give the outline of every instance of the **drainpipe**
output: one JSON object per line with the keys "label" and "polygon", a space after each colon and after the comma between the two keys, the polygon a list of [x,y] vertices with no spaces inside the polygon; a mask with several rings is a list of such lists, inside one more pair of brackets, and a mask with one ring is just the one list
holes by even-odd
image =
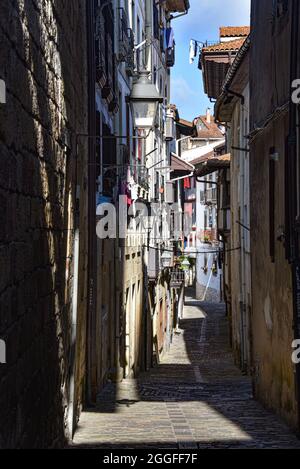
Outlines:
{"label": "drainpipe", "polygon": [[80,214],[79,210],[80,196],[80,187],[77,183],[77,147],[76,150],[76,174],[75,178],[76,188],[76,197],[74,219],[74,235],[73,258],[73,280],[72,303],[72,315],[71,336],[70,359],[70,369],[69,392],[68,415],[68,429],[70,438],[72,439],[74,434],[76,414],[75,407],[76,404],[75,399],[76,390],[75,389],[76,361],[76,351],[77,329],[78,305],[78,296],[79,274],[79,255],[80,233]]}
{"label": "drainpipe", "polygon": [[[289,142],[288,163],[289,173],[288,175],[290,188],[288,197],[289,201],[288,206],[290,210],[288,214],[288,228],[290,232],[290,256],[292,263],[293,291],[294,339],[300,339],[300,263],[299,240],[299,211],[298,200],[297,173],[299,170],[300,161],[299,146],[300,135],[299,134],[299,113],[298,106],[290,101],[290,129]],[[299,0],[293,0],[292,7],[291,61],[291,69],[290,82],[298,78],[298,53],[299,31],[299,21],[300,9]],[[295,364],[296,376],[296,389],[298,435],[300,432],[300,364]]]}
{"label": "drainpipe", "polygon": [[[88,142],[88,294],[87,317],[87,344],[86,348],[87,352],[86,361],[86,404],[89,405],[95,403],[96,398],[95,379],[96,381],[95,368],[95,352],[96,298],[97,276],[97,259],[96,255],[97,251],[96,228],[96,162],[95,139],[89,137]],[[87,1],[87,52],[88,74],[88,135],[96,135],[96,101],[95,86],[96,82],[95,59],[95,2]]]}

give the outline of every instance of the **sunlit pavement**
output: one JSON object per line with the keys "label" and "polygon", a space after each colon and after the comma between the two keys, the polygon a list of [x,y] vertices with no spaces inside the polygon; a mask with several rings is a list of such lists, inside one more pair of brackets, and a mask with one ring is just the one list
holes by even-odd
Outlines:
{"label": "sunlit pavement", "polygon": [[169,449],[242,448],[300,448],[300,442],[276,416],[263,409],[252,397],[251,381],[240,373],[234,365],[228,342],[228,326],[223,306],[219,304],[200,303],[188,297],[179,334],[175,335],[171,349],[158,367],[143,375],[137,380],[127,380],[116,386],[109,384],[100,396],[97,408],[82,414],[74,441],[74,447],[115,448],[165,448]]}

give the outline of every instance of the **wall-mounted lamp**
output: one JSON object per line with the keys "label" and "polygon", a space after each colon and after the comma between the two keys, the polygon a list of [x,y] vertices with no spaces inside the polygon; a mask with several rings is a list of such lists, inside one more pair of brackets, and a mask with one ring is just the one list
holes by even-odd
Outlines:
{"label": "wall-mounted lamp", "polygon": [[172,252],[168,251],[164,251],[161,257],[161,262],[163,269],[172,267],[173,256]]}
{"label": "wall-mounted lamp", "polygon": [[163,98],[159,94],[154,84],[149,79],[150,72],[146,71],[141,71],[138,80],[133,85],[132,92],[128,99],[131,106],[134,123],[134,127],[138,129],[149,129],[153,128],[158,107],[158,104],[163,102]]}

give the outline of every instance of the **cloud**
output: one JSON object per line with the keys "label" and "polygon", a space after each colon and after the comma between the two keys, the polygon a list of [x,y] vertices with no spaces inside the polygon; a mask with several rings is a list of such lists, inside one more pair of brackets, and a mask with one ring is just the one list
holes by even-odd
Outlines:
{"label": "cloud", "polygon": [[182,76],[178,76],[173,78],[172,79],[171,87],[172,89],[172,98],[174,102],[179,101],[183,101],[192,98],[193,98],[198,95],[195,91]]}

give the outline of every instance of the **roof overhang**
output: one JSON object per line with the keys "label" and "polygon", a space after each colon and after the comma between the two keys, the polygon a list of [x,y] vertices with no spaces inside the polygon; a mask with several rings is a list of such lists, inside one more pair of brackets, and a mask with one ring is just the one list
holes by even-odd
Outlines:
{"label": "roof overhang", "polygon": [[199,177],[203,177],[207,175],[223,169],[226,169],[230,167],[231,157],[230,153],[216,157],[212,157],[208,154],[205,160],[203,157],[203,161],[198,165],[196,170],[195,172],[195,176]]}
{"label": "roof overhang", "polygon": [[172,179],[176,179],[177,177],[181,177],[188,176],[195,171],[195,166],[185,161],[177,155],[175,153],[171,153],[171,163]]}
{"label": "roof overhang", "polygon": [[216,119],[220,122],[231,122],[233,112],[238,100],[242,99],[243,93],[249,81],[249,61],[250,39],[250,35],[238,53],[232,65],[228,71],[222,86],[221,93],[217,100],[215,107],[215,113]]}
{"label": "roof overhang", "polygon": [[166,6],[168,11],[172,12],[176,12],[183,13],[189,10],[190,6],[189,0],[166,0]]}
{"label": "roof overhang", "polygon": [[204,89],[209,98],[213,99],[217,99],[222,91],[222,86],[225,79],[230,68],[234,62],[237,55],[240,49],[243,45],[245,41],[245,38],[239,38],[238,40],[230,41],[202,48],[201,59],[202,71],[203,73]]}
{"label": "roof overhang", "polygon": [[221,141],[213,141],[215,142],[208,145],[205,145],[188,150],[184,151],[182,154],[182,159],[187,162],[188,162],[194,166],[196,166],[203,161],[209,156],[214,156],[216,150],[221,148],[225,146],[225,138]]}
{"label": "roof overhang", "polygon": [[221,91],[223,82],[230,67],[235,57],[235,52],[230,53],[228,52],[221,53],[213,52],[211,53],[207,53],[202,56],[202,65],[204,86],[204,90],[208,97],[212,99],[217,99]]}

